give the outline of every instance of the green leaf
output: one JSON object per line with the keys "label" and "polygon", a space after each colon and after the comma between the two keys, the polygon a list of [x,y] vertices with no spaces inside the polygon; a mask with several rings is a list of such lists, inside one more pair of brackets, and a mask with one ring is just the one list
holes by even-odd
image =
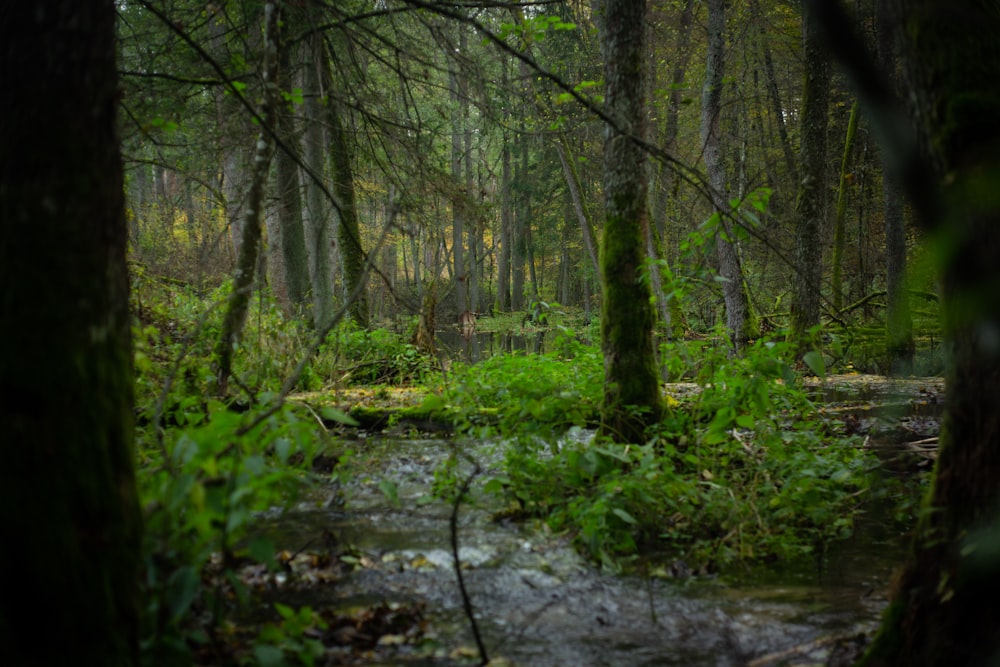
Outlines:
{"label": "green leaf", "polygon": [[274,560],[274,556],[276,548],[273,542],[266,538],[258,537],[251,540],[248,546],[248,555],[255,561],[266,564],[271,565]]}
{"label": "green leaf", "polygon": [[510,479],[505,477],[493,477],[486,482],[483,489],[485,493],[498,494],[503,492],[506,486],[510,485]]}
{"label": "green leaf", "polygon": [[752,429],[755,423],[754,417],[751,415],[739,415],[735,420],[737,425],[743,428]]}
{"label": "green leaf", "polygon": [[847,481],[851,478],[851,474],[849,470],[845,468],[839,468],[836,472],[832,474],[830,478],[832,482],[842,483]]}
{"label": "green leaf", "polygon": [[434,412],[440,411],[446,407],[446,402],[440,395],[432,393],[425,397],[420,406],[421,411]]}
{"label": "green leaf", "polygon": [[196,568],[189,566],[184,566],[174,572],[167,581],[165,597],[169,604],[170,614],[173,619],[179,619],[186,614],[198,591],[200,580]]}
{"label": "green leaf", "polygon": [[253,648],[254,658],[260,667],[283,667],[287,664],[283,649],[276,646],[266,645],[258,645]]}
{"label": "green leaf", "polygon": [[628,513],[626,511],[619,508],[613,508],[611,512],[624,521],[629,524],[634,525],[638,524],[638,521]]}
{"label": "green leaf", "polygon": [[350,426],[359,426],[359,423],[352,417],[348,414],[336,408],[328,406],[326,406],[319,409],[318,414],[325,420],[331,421]]}
{"label": "green leaf", "polygon": [[397,485],[389,479],[381,479],[378,484],[378,487],[383,494],[394,504],[399,504],[398,489]]}
{"label": "green leaf", "polygon": [[825,377],[825,364],[821,353],[815,350],[811,350],[803,356],[803,361],[816,376],[821,377]]}

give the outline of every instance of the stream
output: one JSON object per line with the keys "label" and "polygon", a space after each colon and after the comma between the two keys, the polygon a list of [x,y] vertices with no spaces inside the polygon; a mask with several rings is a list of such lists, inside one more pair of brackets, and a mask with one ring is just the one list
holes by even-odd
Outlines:
{"label": "stream", "polygon": [[[850,638],[874,629],[885,603],[884,593],[892,570],[902,559],[902,537],[885,533],[878,521],[868,521],[851,541],[834,546],[821,567],[763,569],[726,578],[649,578],[611,575],[596,568],[575,552],[565,537],[553,536],[538,526],[492,521],[494,508],[464,504],[459,515],[459,545],[465,580],[489,657],[505,659],[491,663],[531,667],[679,665],[735,666],[851,664],[837,657],[837,651],[849,651]],[[364,665],[476,665],[475,645],[457,584],[450,547],[450,506],[430,496],[435,466],[448,455],[452,442],[440,439],[404,439],[361,435],[351,446],[367,462],[365,471],[339,487],[325,488],[326,496],[286,514],[262,519],[262,530],[281,546],[294,552],[329,535],[340,553],[349,553],[354,567],[329,585],[304,588],[293,603],[347,610],[385,603],[422,607],[426,640],[420,650],[404,645],[378,645]],[[466,452],[477,457],[486,477],[500,459],[494,444],[460,442]],[[384,490],[387,480],[393,484],[399,501],[394,503]]]}

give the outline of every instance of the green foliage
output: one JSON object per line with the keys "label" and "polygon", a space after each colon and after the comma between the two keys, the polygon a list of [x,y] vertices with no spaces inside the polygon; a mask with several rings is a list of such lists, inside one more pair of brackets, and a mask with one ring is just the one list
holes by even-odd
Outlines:
{"label": "green foliage", "polygon": [[328,365],[345,369],[339,378],[347,383],[361,385],[382,384],[408,385],[422,382],[426,379],[441,372],[436,359],[425,354],[416,346],[408,342],[400,335],[384,329],[363,330],[348,322],[333,334],[321,354],[329,360]]}
{"label": "green foliage", "polygon": [[320,615],[307,606],[297,610],[276,602],[275,608],[281,618],[281,622],[264,625],[253,651],[256,662],[261,667],[283,667],[300,664],[309,667],[317,664],[317,660],[325,655],[325,647],[321,640],[308,635],[314,630],[327,628],[327,624]]}
{"label": "green foliage", "polygon": [[196,410],[189,397],[181,402],[184,425],[167,430],[160,445],[152,429],[141,432],[139,442],[143,462],[138,478],[145,514],[144,598],[147,606],[143,622],[144,652],[153,660],[169,664],[189,662],[191,646],[207,642],[231,599],[246,601],[247,591],[234,575],[235,565],[242,556],[275,567],[274,546],[265,539],[248,540],[247,530],[256,512],[292,504],[309,485],[308,467],[321,439],[317,436],[315,422],[286,407],[245,431],[255,419],[255,413],[237,414],[215,400]]}
{"label": "green foliage", "polygon": [[[577,377],[576,386],[591,386],[594,401],[601,391],[596,351],[584,352],[576,342],[574,362],[559,373],[549,366],[557,360],[542,358],[533,370],[528,360],[501,358],[487,370],[463,372],[461,388],[473,401],[486,401],[502,409],[500,433],[511,437],[503,472],[486,483],[486,490],[506,496],[515,515],[543,517],[551,528],[572,533],[580,547],[608,568],[618,568],[641,548],[661,550],[705,570],[720,568],[739,561],[802,557],[851,534],[855,517],[870,486],[869,473],[877,464],[855,439],[829,434],[785,359],[788,349],[783,342],[762,341],[751,347],[744,358],[730,358],[725,347],[699,350],[700,364],[696,373],[700,391],[688,402],[677,406],[649,434],[645,443],[621,446],[600,439],[558,438],[569,426],[585,423],[582,395],[566,402],[560,392],[560,373]],[[588,385],[579,359],[589,355],[596,368],[594,385]],[[535,401],[549,395],[551,408],[536,407]],[[519,405],[512,396],[525,396]]]}
{"label": "green foliage", "polygon": [[593,346],[584,344],[571,335],[561,332],[557,338],[553,352],[529,356],[505,355],[495,356],[472,366],[457,366],[452,369],[452,380],[446,392],[446,400],[459,412],[472,418],[483,409],[495,409],[499,415],[501,433],[529,432],[540,437],[557,436],[571,426],[583,426],[596,420],[603,389],[603,373],[600,352]]}

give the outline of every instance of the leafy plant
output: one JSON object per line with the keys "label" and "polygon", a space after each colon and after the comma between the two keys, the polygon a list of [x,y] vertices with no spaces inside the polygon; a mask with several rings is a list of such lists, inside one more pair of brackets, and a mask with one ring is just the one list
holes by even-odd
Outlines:
{"label": "leafy plant", "polygon": [[247,430],[255,415],[234,413],[218,401],[209,401],[203,411],[193,411],[184,425],[168,430],[160,447],[146,434],[140,441],[144,463],[138,478],[145,511],[145,539],[144,598],[147,603],[143,634],[146,653],[168,663],[185,660],[191,645],[208,642],[222,621],[231,598],[246,600],[247,593],[234,575],[234,568],[243,556],[274,565],[274,545],[264,539],[247,540],[247,529],[256,513],[272,507],[287,507],[309,486],[308,466],[318,445],[315,423],[300,417],[295,409],[286,407]]}
{"label": "leafy plant", "polygon": [[[556,376],[541,359],[535,372],[508,360],[494,362],[493,371],[463,375],[469,395],[503,406],[510,386],[529,396],[547,393],[555,398],[552,410],[516,410],[516,404],[505,404],[517,418],[500,420],[500,433],[510,437],[503,473],[486,484],[486,491],[506,496],[515,515],[543,517],[552,529],[571,532],[579,546],[608,568],[619,568],[641,548],[657,548],[702,569],[715,569],[737,561],[801,557],[851,534],[854,519],[870,486],[870,472],[876,462],[854,439],[831,435],[785,360],[788,351],[782,341],[759,341],[741,358],[731,358],[722,345],[716,353],[704,348],[697,374],[700,392],[674,410],[650,432],[646,442],[623,446],[600,440],[556,439],[570,425],[586,421],[560,418],[573,413],[548,382]],[[598,382],[591,400],[599,398]],[[579,355],[597,357],[593,350]]]}

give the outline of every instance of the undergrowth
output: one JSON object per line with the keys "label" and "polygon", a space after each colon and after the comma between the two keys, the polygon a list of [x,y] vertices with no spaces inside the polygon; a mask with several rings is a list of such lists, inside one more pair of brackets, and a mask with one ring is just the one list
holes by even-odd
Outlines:
{"label": "undergrowth", "polygon": [[470,422],[466,428],[480,437],[500,437],[508,440],[504,469],[484,485],[488,492],[501,494],[509,504],[505,516],[540,517],[554,530],[571,533],[579,547],[608,568],[621,568],[640,551],[659,550],[702,571],[713,571],[741,561],[792,558],[821,551],[832,541],[849,536],[871,485],[870,473],[878,464],[856,438],[837,435],[825,425],[785,359],[790,356],[783,342],[759,341],[741,358],[731,358],[724,349],[701,351],[696,379],[701,389],[682,403],[671,399],[667,417],[650,429],[645,442],[622,445],[597,437],[582,440],[561,437],[569,427],[593,424],[602,392],[601,360],[597,349],[566,338],[560,351],[536,357],[501,357],[461,371],[455,379],[452,399],[472,416],[480,406],[500,407],[499,423],[489,427]]}
{"label": "undergrowth", "polygon": [[[543,521],[552,529],[572,536],[579,548],[610,570],[629,566],[639,553],[661,552],[663,558],[701,572],[720,570],[739,562],[794,558],[823,551],[831,541],[847,537],[872,490],[871,472],[878,464],[856,439],[839,435],[824,423],[789,364],[790,352],[781,342],[761,340],[736,359],[710,339],[669,343],[660,350],[664,378],[694,380],[697,390],[679,400],[667,397],[667,415],[649,430],[643,441],[624,445],[591,434],[600,417],[603,388],[603,358],[592,327],[582,334],[563,326],[568,316],[552,309],[555,338],[547,354],[496,356],[474,365],[444,366],[409,343],[408,337],[385,330],[364,331],[345,323],[330,333],[297,381],[297,391],[320,391],[351,384],[431,385],[463,435],[501,443],[504,462],[480,488],[505,500],[502,516]],[[289,651],[300,658],[310,649],[300,627],[313,621],[286,607],[275,611],[276,626],[233,655],[233,638],[224,636],[228,616],[255,595],[236,575],[240,564],[253,561],[274,575],[280,568],[273,543],[253,537],[250,527],[259,512],[294,504],[318,477],[311,464],[319,456],[336,464],[350,453],[323,428],[320,420],[349,421],[333,409],[319,415],[302,406],[273,406],[274,396],[308,348],[313,333],[307,326],[288,321],[266,295],[255,298],[234,362],[239,396],[213,399],[211,352],[220,328],[228,286],[205,293],[139,272],[133,279],[133,300],[140,492],[145,509],[144,582],[147,611],[143,622],[144,654],[152,664],[214,663],[269,664]],[[460,468],[453,460],[439,469],[435,487],[444,496],[461,487]]]}

